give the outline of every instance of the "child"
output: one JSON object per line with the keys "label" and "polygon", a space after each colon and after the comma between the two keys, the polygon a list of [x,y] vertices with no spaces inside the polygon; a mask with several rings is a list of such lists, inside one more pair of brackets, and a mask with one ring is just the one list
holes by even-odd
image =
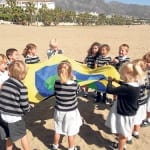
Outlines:
{"label": "child", "polygon": [[47,51],[47,53],[48,59],[57,54],[63,54],[63,51],[62,50],[58,48],[58,44],[56,40],[57,39],[53,39],[50,41],[49,48]]}
{"label": "child", "polygon": [[[134,123],[134,116],[135,116],[138,109],[138,101],[140,90],[140,88],[138,82],[141,74],[143,73],[141,67],[137,66],[139,65],[134,65],[131,63],[124,63],[119,70],[121,78],[124,81],[116,81],[115,79],[109,78],[108,79],[107,92],[111,94],[115,94],[117,95],[117,99],[114,103],[109,114],[105,125],[111,128],[112,133],[116,134],[118,135],[119,145],[116,143],[112,142],[111,146],[109,147],[113,149],[124,150],[125,148],[126,141],[129,136],[131,136]],[[120,86],[118,87],[113,87],[112,82],[114,81],[120,84]]]}
{"label": "child", "polygon": [[56,101],[55,106],[54,119],[55,123],[55,127],[54,144],[50,145],[50,149],[52,150],[56,150],[58,148],[59,144],[60,134],[66,135],[68,136],[68,140],[69,146],[68,150],[79,150],[79,147],[75,146],[74,145],[74,135],[76,135],[79,131],[79,129],[82,123],[81,117],[78,109],[77,94],[79,90],[79,86],[76,81],[73,80],[72,69],[71,64],[67,61],[62,61],[58,66],[58,75],[60,79],[60,80],[55,81],[54,89],[55,93]]}
{"label": "child", "polygon": [[130,60],[130,58],[128,56],[129,49],[129,45],[127,44],[121,44],[119,47],[119,55],[115,57],[112,61],[113,65],[115,66],[118,71],[119,69],[123,63],[129,62]]}
{"label": "child", "polygon": [[[130,61],[130,58],[128,56],[129,49],[129,45],[127,44],[121,44],[119,47],[119,52],[118,53],[119,55],[114,58],[111,63],[111,65],[113,65],[118,71],[121,66],[122,65],[125,63]],[[113,100],[114,102],[117,98],[116,95],[113,95]]]}
{"label": "child", "polygon": [[[96,42],[92,43],[92,44],[88,50],[88,53],[84,61],[84,62],[87,66],[88,67],[92,69],[96,68],[95,67],[95,62],[98,55],[98,52],[100,49],[101,44],[97,42]],[[88,88],[86,87],[82,87],[84,91],[84,97],[87,97],[88,93]]]}
{"label": "child", "polygon": [[28,64],[34,64],[40,62],[40,58],[36,55],[37,51],[37,46],[35,44],[31,43],[29,43],[29,45],[28,43],[23,51],[22,55],[23,55],[25,59],[25,63]]}
{"label": "child", "polygon": [[[96,58],[95,67],[95,68],[105,66],[103,65],[107,65],[111,64],[111,60],[112,61],[110,56],[108,54],[110,50],[110,46],[106,44],[103,44],[100,49],[99,54],[100,55]],[[103,93],[102,99],[101,99],[101,95],[99,92],[96,99],[96,102],[100,102],[98,101],[102,100],[103,103],[107,103],[107,100],[106,93]]]}
{"label": "child", "polygon": [[21,140],[21,143],[24,150],[29,150],[29,145],[26,133],[25,123],[23,117],[25,113],[25,112],[29,112],[31,107],[30,106],[28,102],[28,98],[27,89],[23,83],[20,81],[23,80],[25,78],[27,71],[26,65],[20,60],[15,60],[17,61],[13,61],[8,67],[9,73],[10,78],[4,82],[0,93],[0,124],[4,127],[5,131],[5,134],[8,138],[6,142],[6,149],[12,150],[13,146],[13,142],[18,141],[16,140]]}
{"label": "child", "polygon": [[6,50],[6,54],[8,61],[8,65],[12,62],[16,60],[20,60],[20,57],[17,49],[13,48],[10,48]]}
{"label": "child", "polygon": [[[147,74],[148,76],[147,79],[148,77],[147,86],[150,86],[150,52],[148,52],[143,56],[143,60],[146,62],[147,66]],[[143,121],[142,126],[145,127],[150,125],[150,90],[148,93],[147,109],[147,116],[145,120]]]}
{"label": "child", "polygon": [[9,78],[8,73],[7,69],[6,71],[7,67],[7,58],[4,54],[0,54],[0,89],[1,89],[3,82]]}
{"label": "child", "polygon": [[[139,107],[136,114],[134,118],[134,127],[132,135],[134,137],[138,139],[139,137],[140,126],[142,122],[146,117],[146,104],[148,99],[147,90],[145,84],[146,86],[146,63],[141,59],[137,59],[131,62],[136,65],[136,64],[139,65],[145,74],[142,74],[141,80],[138,81],[140,86],[140,94],[138,99],[138,103]],[[129,136],[128,141],[128,143],[132,143],[131,139],[132,139],[132,137],[130,138]]]}

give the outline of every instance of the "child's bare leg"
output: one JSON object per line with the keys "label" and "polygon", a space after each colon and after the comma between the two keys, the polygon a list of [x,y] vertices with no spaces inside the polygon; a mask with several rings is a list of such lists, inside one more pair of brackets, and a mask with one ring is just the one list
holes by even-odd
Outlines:
{"label": "child's bare leg", "polygon": [[120,134],[119,135],[119,150],[124,150],[125,145],[126,143],[127,138],[124,136]]}
{"label": "child's bare leg", "polygon": [[6,150],[12,150],[13,146],[13,144],[10,139],[7,139],[6,142]]}
{"label": "child's bare leg", "polygon": [[25,136],[21,138],[21,144],[24,150],[30,150],[29,145],[28,139],[26,134]]}
{"label": "child's bare leg", "polygon": [[54,139],[54,144],[57,145],[59,144],[60,136],[60,134],[56,133],[55,132]]}
{"label": "child's bare leg", "polygon": [[69,148],[73,148],[74,146],[74,136],[68,136],[68,140]]}

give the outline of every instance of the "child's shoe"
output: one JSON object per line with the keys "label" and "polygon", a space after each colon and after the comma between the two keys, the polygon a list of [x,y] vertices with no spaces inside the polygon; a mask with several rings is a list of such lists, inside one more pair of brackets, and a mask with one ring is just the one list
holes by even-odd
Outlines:
{"label": "child's shoe", "polygon": [[51,144],[48,150],[57,150],[58,149],[58,145],[52,144]]}
{"label": "child's shoe", "polygon": [[141,127],[145,127],[150,126],[150,122],[149,122],[146,120],[144,120],[141,125]]}
{"label": "child's shoe", "polygon": [[[117,147],[119,147],[118,143],[114,142],[112,142],[109,146],[110,149],[113,150],[119,150],[119,148]],[[126,150],[126,144],[124,147],[124,150]]]}

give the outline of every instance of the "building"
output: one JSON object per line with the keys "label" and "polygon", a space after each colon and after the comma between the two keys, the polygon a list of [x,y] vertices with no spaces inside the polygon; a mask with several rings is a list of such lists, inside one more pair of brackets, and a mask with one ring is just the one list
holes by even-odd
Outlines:
{"label": "building", "polygon": [[[26,4],[29,2],[34,2],[32,3],[36,6],[34,7],[38,9],[42,8],[43,5],[46,5],[48,9],[55,9],[55,2],[54,2],[50,0],[16,0],[16,2],[17,4],[15,5],[19,6],[24,9],[26,8]],[[7,6],[8,5],[6,1],[7,0],[2,0],[1,2],[0,0],[0,5]]]}

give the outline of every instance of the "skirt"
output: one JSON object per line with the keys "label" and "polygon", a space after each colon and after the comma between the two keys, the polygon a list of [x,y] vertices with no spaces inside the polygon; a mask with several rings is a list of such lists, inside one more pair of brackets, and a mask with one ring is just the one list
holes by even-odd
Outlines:
{"label": "skirt", "polygon": [[147,103],[147,112],[150,112],[150,93],[149,96]]}
{"label": "skirt", "polygon": [[1,139],[10,138],[11,141],[14,142],[18,140],[24,136],[26,135],[26,129],[24,120],[22,120],[12,123],[6,123],[5,120],[4,122],[0,116],[0,132],[1,130],[0,135],[0,137]]}
{"label": "skirt", "polygon": [[112,133],[115,134],[120,134],[126,137],[130,137],[132,135],[132,131],[134,124],[134,116],[124,116],[117,113],[117,101],[115,101],[109,113],[106,121],[105,124],[108,128],[110,128]]}
{"label": "skirt", "polygon": [[142,104],[144,105],[140,105],[134,118],[134,125],[141,125],[142,121],[146,119],[146,104]]}
{"label": "skirt", "polygon": [[75,135],[79,133],[80,127],[82,124],[82,120],[78,109],[74,109],[76,110],[66,112],[57,110],[55,110],[54,115],[54,120],[55,132],[59,134],[71,136]]}

